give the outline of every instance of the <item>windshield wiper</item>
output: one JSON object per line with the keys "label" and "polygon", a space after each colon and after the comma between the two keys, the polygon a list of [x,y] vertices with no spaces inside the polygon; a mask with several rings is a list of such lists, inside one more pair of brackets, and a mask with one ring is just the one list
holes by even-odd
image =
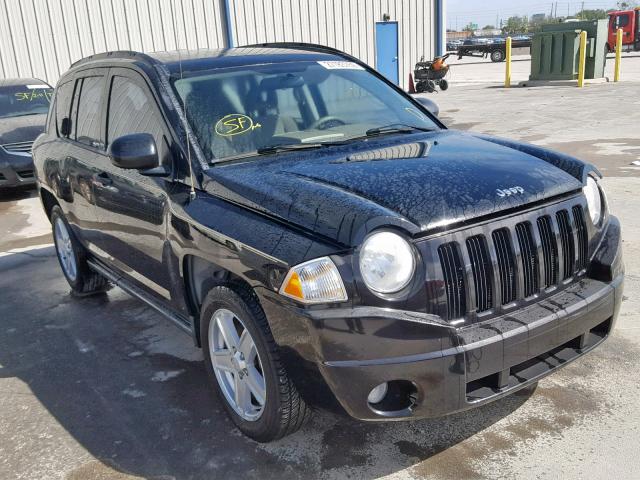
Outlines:
{"label": "windshield wiper", "polygon": [[259,155],[266,155],[273,154],[278,152],[287,151],[291,151],[321,148],[330,145],[323,143],[297,143],[293,144],[281,144],[262,147],[257,149],[256,152]]}
{"label": "windshield wiper", "polygon": [[411,133],[416,131],[420,131],[425,132],[433,131],[434,129],[425,127],[421,127],[407,124],[399,123],[395,123],[384,126],[372,128],[366,131],[365,133],[367,137],[377,136],[386,134],[401,133]]}

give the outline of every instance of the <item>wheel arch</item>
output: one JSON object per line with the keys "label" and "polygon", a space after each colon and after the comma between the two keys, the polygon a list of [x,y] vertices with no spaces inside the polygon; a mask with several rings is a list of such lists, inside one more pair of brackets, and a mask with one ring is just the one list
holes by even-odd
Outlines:
{"label": "wheel arch", "polygon": [[55,196],[51,192],[44,188],[40,188],[40,196],[43,207],[47,216],[50,221],[51,219],[51,213],[54,206],[60,206]]}
{"label": "wheel arch", "polygon": [[249,291],[253,291],[253,287],[243,278],[209,260],[194,254],[186,254],[182,261],[183,276],[185,285],[186,301],[193,318],[194,338],[198,346],[201,347],[200,328],[200,318],[201,308],[208,292],[214,287],[224,285],[234,289],[245,289]]}

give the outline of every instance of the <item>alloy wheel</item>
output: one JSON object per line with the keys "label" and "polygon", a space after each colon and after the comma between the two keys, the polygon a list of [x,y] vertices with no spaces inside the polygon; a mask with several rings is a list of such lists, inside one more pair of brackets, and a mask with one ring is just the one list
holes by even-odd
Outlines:
{"label": "alloy wheel", "polygon": [[64,221],[58,217],[55,222],[54,229],[55,241],[57,254],[64,272],[71,281],[75,281],[77,276],[77,266],[75,253],[73,249],[71,236]]}
{"label": "alloy wheel", "polygon": [[259,419],[264,409],[266,398],[266,387],[262,364],[254,341],[249,331],[239,317],[228,309],[218,309],[212,314],[208,335],[211,362],[219,385],[226,400],[233,410],[243,419],[249,421],[255,421]]}

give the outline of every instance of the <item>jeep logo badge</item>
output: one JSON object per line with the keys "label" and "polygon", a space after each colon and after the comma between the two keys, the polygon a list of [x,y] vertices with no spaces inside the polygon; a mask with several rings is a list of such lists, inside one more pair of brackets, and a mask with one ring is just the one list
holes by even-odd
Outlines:
{"label": "jeep logo badge", "polygon": [[521,187],[519,186],[515,186],[513,187],[502,189],[497,189],[496,192],[499,197],[505,197],[517,194],[523,194],[525,190]]}

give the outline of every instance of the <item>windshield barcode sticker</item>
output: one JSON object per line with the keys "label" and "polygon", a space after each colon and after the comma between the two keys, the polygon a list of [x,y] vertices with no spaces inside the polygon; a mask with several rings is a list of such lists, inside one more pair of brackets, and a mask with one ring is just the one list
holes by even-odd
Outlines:
{"label": "windshield barcode sticker", "polygon": [[318,61],[318,64],[328,69],[339,69],[360,70],[364,70],[363,67],[353,62],[345,61]]}

